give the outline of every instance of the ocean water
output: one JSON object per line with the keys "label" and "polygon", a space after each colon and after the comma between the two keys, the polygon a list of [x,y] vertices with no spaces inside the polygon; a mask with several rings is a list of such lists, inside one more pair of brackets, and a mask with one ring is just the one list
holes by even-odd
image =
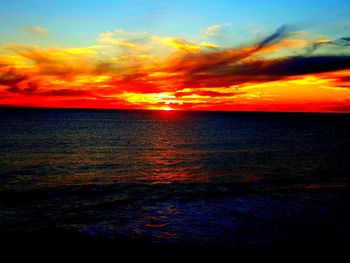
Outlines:
{"label": "ocean water", "polygon": [[254,247],[279,244],[300,236],[305,240],[322,236],[350,237],[349,196],[350,154],[350,114],[190,112],[39,109],[19,109],[0,109],[0,231],[35,231],[53,226],[64,229],[76,229],[85,235],[114,239],[124,236],[136,239],[145,238],[157,243],[196,244],[235,247]]}

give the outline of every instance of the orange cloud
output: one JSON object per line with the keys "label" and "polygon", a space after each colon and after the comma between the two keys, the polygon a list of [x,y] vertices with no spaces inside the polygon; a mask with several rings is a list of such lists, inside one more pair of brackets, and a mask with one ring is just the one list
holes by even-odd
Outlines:
{"label": "orange cloud", "polygon": [[[98,39],[99,44],[85,47],[63,48],[52,48],[23,45],[6,45],[6,52],[0,55],[0,105],[22,105],[32,106],[126,108],[139,108],[160,109],[166,107],[176,109],[227,110],[294,110],[329,111],[342,109],[346,111],[350,95],[348,71],[350,70],[350,55],[309,55],[308,48],[313,47],[315,41],[299,39],[291,39],[288,27],[281,27],[274,33],[255,43],[238,48],[223,49],[218,45],[207,41],[197,42],[176,37],[157,36],[144,32],[128,32],[121,30],[102,33]],[[335,46],[348,44],[345,37],[341,41],[319,42]],[[300,51],[297,56],[292,52],[296,50]]]}

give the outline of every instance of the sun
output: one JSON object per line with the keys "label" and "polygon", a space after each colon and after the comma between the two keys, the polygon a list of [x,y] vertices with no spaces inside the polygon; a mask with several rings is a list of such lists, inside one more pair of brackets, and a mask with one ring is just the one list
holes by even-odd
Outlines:
{"label": "sun", "polygon": [[170,107],[164,107],[162,108],[161,109],[161,110],[166,111],[171,111],[174,109]]}

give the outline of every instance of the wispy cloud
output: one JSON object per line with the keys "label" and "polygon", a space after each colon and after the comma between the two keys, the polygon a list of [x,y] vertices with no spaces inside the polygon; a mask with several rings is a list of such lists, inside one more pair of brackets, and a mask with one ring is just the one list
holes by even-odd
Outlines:
{"label": "wispy cloud", "polygon": [[47,28],[40,26],[29,26],[31,27],[27,27],[23,29],[28,33],[41,36],[49,34],[49,30]]}
{"label": "wispy cloud", "polygon": [[209,37],[220,37],[221,35],[225,30],[227,28],[233,25],[230,23],[226,23],[228,24],[218,25],[213,25],[206,28],[201,31],[204,36]]}

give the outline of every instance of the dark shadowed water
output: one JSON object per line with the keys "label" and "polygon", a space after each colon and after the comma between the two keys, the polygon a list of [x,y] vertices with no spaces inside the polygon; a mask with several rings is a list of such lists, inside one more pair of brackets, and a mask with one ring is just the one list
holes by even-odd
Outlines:
{"label": "dark shadowed water", "polygon": [[296,236],[308,237],[329,236],[350,238],[349,209],[350,142],[350,114],[258,113],[190,112],[70,110],[0,109],[0,230],[5,231],[34,231],[53,226],[66,229],[74,228],[87,235],[100,236],[113,239],[121,236],[150,239],[154,242],[244,247],[278,244]]}

